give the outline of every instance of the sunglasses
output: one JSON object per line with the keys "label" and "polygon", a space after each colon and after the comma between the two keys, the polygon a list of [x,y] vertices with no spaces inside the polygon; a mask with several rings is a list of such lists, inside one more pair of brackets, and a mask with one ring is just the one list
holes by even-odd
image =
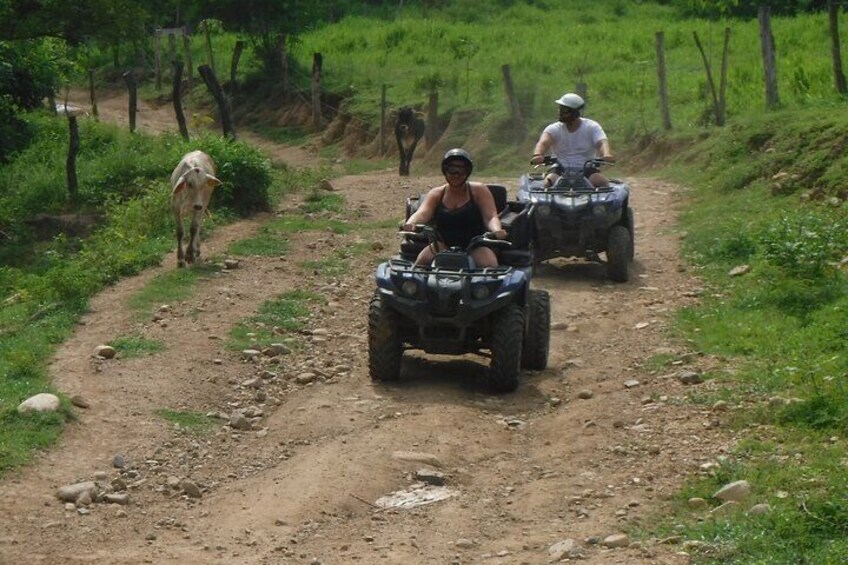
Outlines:
{"label": "sunglasses", "polygon": [[450,175],[464,175],[468,174],[468,173],[467,169],[463,168],[459,168],[453,167],[451,168],[446,168],[445,170],[445,174]]}

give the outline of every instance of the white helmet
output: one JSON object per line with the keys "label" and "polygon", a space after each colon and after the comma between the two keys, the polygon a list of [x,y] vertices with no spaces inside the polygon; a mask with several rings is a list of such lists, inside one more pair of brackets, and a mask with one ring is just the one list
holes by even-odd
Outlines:
{"label": "white helmet", "polygon": [[574,93],[567,93],[557,100],[556,99],[556,104],[575,110],[580,110],[584,107],[585,103],[584,99],[580,96]]}

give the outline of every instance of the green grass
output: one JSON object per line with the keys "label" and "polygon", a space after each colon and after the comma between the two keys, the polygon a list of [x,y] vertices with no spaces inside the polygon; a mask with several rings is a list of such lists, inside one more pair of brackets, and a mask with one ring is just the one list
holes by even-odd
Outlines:
{"label": "green grass", "polygon": [[304,129],[296,127],[277,127],[266,124],[257,123],[250,126],[251,130],[261,137],[275,143],[294,146],[301,146],[308,142],[309,138],[309,134]]}
{"label": "green grass", "polygon": [[210,434],[218,424],[215,419],[199,412],[187,411],[176,411],[168,409],[160,409],[155,412],[160,417],[175,425],[175,427],[192,435],[203,436]]}
{"label": "green grass", "polygon": [[339,234],[343,234],[350,233],[356,226],[347,222],[337,219],[306,217],[298,215],[292,216],[285,216],[277,220],[271,221],[267,226],[268,232],[289,233],[294,233],[308,231],[328,231]]}
{"label": "green grass", "polygon": [[[848,276],[837,265],[848,253],[847,205],[832,203],[826,195],[839,192],[840,141],[828,123],[846,125],[845,118],[814,109],[800,112],[800,120],[783,120],[776,116],[753,116],[743,124],[715,132],[673,157],[666,173],[695,187],[680,225],[685,232],[684,253],[708,288],[698,305],[680,311],[675,330],[698,351],[720,357],[729,371],[716,373],[711,377],[723,387],[707,396],[692,388],[688,401],[707,406],[720,399],[747,407],[726,420],[741,440],[716,477],[692,481],[681,494],[681,502],[691,496],[710,497],[721,485],[744,478],[754,485],[755,499],[745,505],[768,501],[773,511],[757,518],[741,513],[717,520],[699,520],[682,504],[668,523],[685,524],[684,538],[708,541],[708,549],[697,553],[693,563],[841,563],[848,560],[848,500],[845,444],[848,426]],[[731,268],[746,264],[750,272],[738,277],[728,276]],[[794,176],[779,181],[771,177],[782,170]],[[775,493],[790,493],[783,499]]]}
{"label": "green grass", "polygon": [[[690,481],[681,491],[676,499],[677,515],[663,520],[659,533],[669,536],[675,524],[684,524],[684,539],[704,541],[708,546],[695,554],[693,563],[842,563],[848,551],[845,538],[848,533],[848,492],[844,462],[847,454],[843,443],[831,441],[828,435],[771,428],[760,429],[756,436],[741,441],[734,452],[709,478]],[[726,483],[745,478],[752,486],[753,495],[742,504],[741,512],[697,522],[685,502],[692,497],[704,498],[714,507],[720,503],[711,496]],[[767,503],[771,508],[770,512],[759,516],[748,515],[745,511],[756,503]]]}
{"label": "green grass", "polygon": [[[4,409],[0,417],[0,475],[4,475],[8,472],[31,461],[33,455],[36,451],[50,447],[59,437],[64,428],[66,422],[72,419],[72,413],[64,400],[62,409],[55,413],[32,413],[24,415],[18,414],[16,410]],[[3,395],[14,394],[16,387],[7,385],[3,386]],[[24,396],[28,396],[35,391],[29,391]]]}
{"label": "green grass", "polygon": [[340,194],[322,191],[313,191],[306,196],[305,201],[301,208],[306,213],[313,213],[325,211],[334,212],[338,213],[343,211],[345,203],[344,197]]}
{"label": "green grass", "polygon": [[230,330],[228,344],[231,349],[238,350],[243,350],[255,345],[266,346],[276,342],[292,342],[294,338],[290,335],[304,328],[309,316],[311,304],[323,302],[323,298],[316,294],[301,290],[294,290],[280,295],[277,299],[264,302],[259,308],[257,314],[241,321]]}
{"label": "green grass", "polygon": [[285,237],[281,237],[278,232],[269,228],[268,226],[264,226],[256,237],[240,240],[232,243],[228,246],[227,253],[232,255],[241,256],[281,256],[287,254],[289,247],[289,241]]}
{"label": "green grass", "polygon": [[162,305],[186,299],[192,296],[194,290],[199,282],[220,271],[220,264],[211,261],[197,264],[190,268],[176,269],[162,273],[154,278],[142,289],[133,295],[129,300],[129,307],[141,313],[148,313]]}
{"label": "green grass", "polygon": [[302,268],[312,271],[321,276],[330,278],[343,276],[351,271],[351,266],[350,259],[365,254],[372,246],[368,243],[363,242],[353,244],[334,250],[332,254],[317,260],[312,260],[304,261],[301,265]]}
{"label": "green grass", "polygon": [[108,342],[117,352],[122,358],[126,359],[142,357],[154,354],[165,350],[165,343],[160,340],[151,340],[138,335],[131,335],[127,336],[122,336]]}

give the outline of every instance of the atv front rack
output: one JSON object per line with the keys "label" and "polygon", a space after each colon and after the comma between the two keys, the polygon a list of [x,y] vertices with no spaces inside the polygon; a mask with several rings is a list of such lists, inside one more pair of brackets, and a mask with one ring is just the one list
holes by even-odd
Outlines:
{"label": "atv front rack", "polygon": [[581,187],[577,188],[573,187],[552,187],[544,188],[540,187],[538,188],[532,187],[529,189],[529,193],[534,194],[563,194],[571,196],[578,195],[587,195],[611,193],[615,191],[615,187],[610,185],[599,187]]}
{"label": "atv front rack", "polygon": [[412,262],[405,259],[394,258],[389,260],[389,267],[392,272],[406,274],[404,273],[462,277],[475,278],[473,277],[501,278],[509,275],[515,269],[510,266],[500,265],[493,267],[487,267],[471,269],[463,268],[456,269],[452,268],[425,267],[416,265]]}

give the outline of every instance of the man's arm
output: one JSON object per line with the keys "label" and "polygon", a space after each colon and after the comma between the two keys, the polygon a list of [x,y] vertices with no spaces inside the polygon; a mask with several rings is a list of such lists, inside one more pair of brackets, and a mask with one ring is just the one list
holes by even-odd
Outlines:
{"label": "man's arm", "polygon": [[543,131],[534,149],[534,153],[531,159],[531,164],[542,164],[544,156],[549,150],[553,143],[553,137],[548,133]]}
{"label": "man's arm", "polygon": [[597,151],[604,160],[614,161],[615,159],[611,152],[610,145],[608,139],[604,138],[597,142],[595,145]]}

